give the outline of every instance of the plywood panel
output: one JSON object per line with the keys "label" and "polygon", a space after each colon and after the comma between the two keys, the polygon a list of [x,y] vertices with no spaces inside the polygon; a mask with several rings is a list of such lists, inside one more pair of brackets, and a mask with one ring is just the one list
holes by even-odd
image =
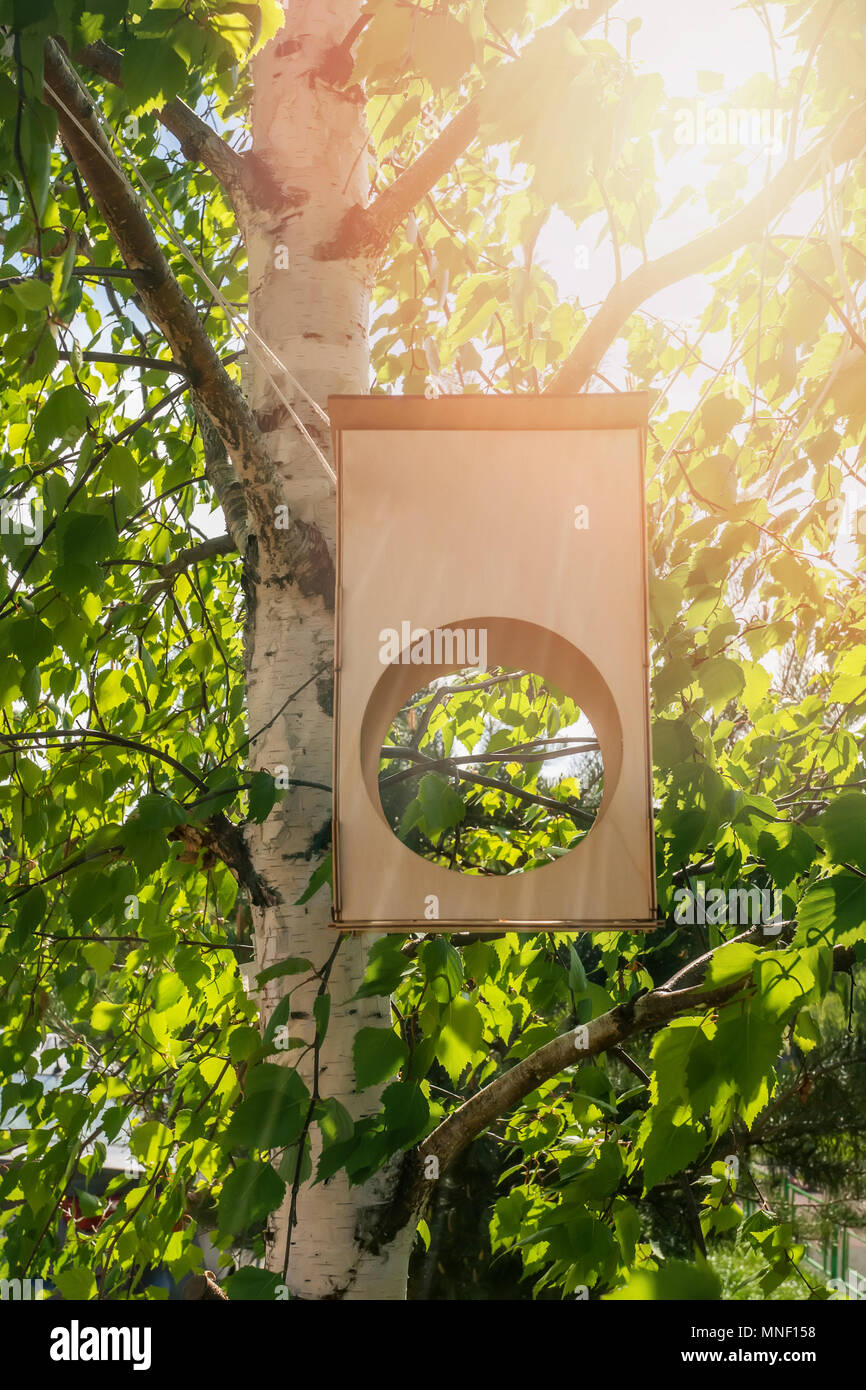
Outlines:
{"label": "plywood panel", "polygon": [[[333,398],[329,403],[337,459],[339,520],[335,737],[335,924],[380,929],[522,928],[647,927],[656,923],[649,730],[645,522],[643,475],[645,395],[569,399],[470,397],[424,401],[413,398]],[[599,735],[605,767],[604,798],[594,826],[575,851],[532,873],[492,877],[462,874],[427,862],[400,843],[387,824],[377,793],[378,753],[394,714],[416,690],[455,667],[381,662],[381,632],[412,629],[485,628],[489,664],[533,669],[567,690],[579,703]],[[575,526],[576,508],[586,508],[586,528]],[[438,921],[428,917],[430,896],[438,900]]]}

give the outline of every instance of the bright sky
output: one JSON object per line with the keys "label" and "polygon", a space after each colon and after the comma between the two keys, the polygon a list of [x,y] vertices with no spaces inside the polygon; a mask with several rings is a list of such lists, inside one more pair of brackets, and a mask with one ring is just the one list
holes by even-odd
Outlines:
{"label": "bright sky", "polygon": [[[651,14],[640,0],[621,0],[613,9],[609,37],[620,48],[626,22],[636,17],[644,21],[632,39],[632,57],[643,73],[660,72],[671,98],[682,97],[684,107],[702,99],[707,106],[727,102],[751,75],[773,71],[767,34],[756,13],[733,0],[716,0],[710,5],[694,0],[656,0]],[[564,295],[592,304],[604,298],[614,279],[614,263],[608,235],[597,249],[594,243],[606,224],[602,214],[579,234],[566,216],[555,211],[539,243],[539,257],[554,275]],[[683,146],[668,164],[658,164],[660,208],[665,209],[685,184],[700,189],[716,171],[706,148]],[[680,282],[647,302],[647,307],[684,328],[696,322],[709,297],[708,283],[701,275]],[[715,224],[700,200],[696,206],[688,206],[652,227],[646,240],[650,257],[666,253]],[[719,92],[701,96],[698,81],[699,72],[719,73],[724,81]],[[766,153],[751,151],[755,192],[767,173]],[[791,46],[783,44],[775,59],[783,73],[792,62]],[[785,229],[806,231],[802,209],[794,209]],[[768,6],[776,34],[782,33],[782,14],[779,5]],[[589,266],[581,270],[577,247],[584,242],[589,246]],[[626,272],[640,262],[636,252],[625,258]],[[773,153],[773,170],[778,168],[783,156],[779,150]]]}

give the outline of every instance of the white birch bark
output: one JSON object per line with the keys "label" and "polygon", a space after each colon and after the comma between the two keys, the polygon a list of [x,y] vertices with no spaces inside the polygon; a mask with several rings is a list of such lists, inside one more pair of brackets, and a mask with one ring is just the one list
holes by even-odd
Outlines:
{"label": "white birch bark", "polygon": [[[250,272],[250,313],[252,326],[322,406],[330,393],[363,393],[369,389],[368,307],[371,270],[363,261],[316,260],[315,247],[331,239],[346,208],[366,201],[368,175],[363,103],[353,94],[331,86],[315,73],[327,53],[343,41],[360,13],[359,0],[292,0],[285,28],[256,61],[253,118],[253,151],[286,195],[284,203],[252,212],[246,232]],[[249,732],[254,733],[270,722],[288,696],[316,672],[320,673],[251,746],[251,764],[256,769],[287,765],[290,776],[330,785],[332,773],[331,715],[333,615],[321,597],[304,598],[287,578],[285,584],[256,584],[250,595],[247,639]],[[286,1282],[292,1295],[304,1298],[404,1299],[411,1230],[382,1256],[364,1251],[360,1235],[391,1187],[388,1177],[352,1189],[340,1173],[330,1183],[301,1189]],[[338,940],[329,924],[330,899],[325,888],[303,907],[295,907],[321,854],[308,860],[311,841],[331,817],[329,793],[293,787],[262,827],[251,827],[250,848],[256,870],[281,897],[279,906],[255,911],[258,970],[288,955],[308,958],[319,968]],[[357,934],[345,938],[330,975],[331,1019],[320,1060],[320,1093],[340,1100],[354,1116],[378,1110],[378,1093],[355,1096],[352,1044],[358,1027],[390,1024],[387,999],[351,1000],[363,976],[369,940]],[[318,524],[334,554],[335,492],[315,455],[280,406],[266,371],[251,358],[247,391],[283,480],[288,504],[302,519]],[[295,993],[289,1033],[313,1041],[315,983]],[[280,385],[325,453],[331,449],[326,428],[283,378]],[[283,1269],[289,1202],[278,1215],[269,1266]],[[262,991],[262,1017],[268,1017],[286,985],[279,979]],[[312,1080],[312,1053],[299,1066],[308,1086]],[[295,1065],[300,1052],[289,1051],[285,1063]]]}

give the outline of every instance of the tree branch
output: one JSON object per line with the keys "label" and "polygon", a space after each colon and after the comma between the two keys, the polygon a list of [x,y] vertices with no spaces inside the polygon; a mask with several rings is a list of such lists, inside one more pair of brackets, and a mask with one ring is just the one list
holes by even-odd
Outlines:
{"label": "tree branch", "polygon": [[544,393],[565,396],[581,391],[633,312],[648,299],[664,289],[723,260],[740,247],[761,237],[772,217],[779,213],[817,174],[826,155],[837,165],[857,156],[866,141],[866,103],[850,114],[841,128],[808,152],[785,165],[753,200],[719,226],[659,258],[644,264],[613,286],[607,298]]}
{"label": "tree branch", "polygon": [[505,749],[494,752],[485,751],[461,756],[429,757],[410,745],[384,745],[380,750],[380,758],[387,760],[409,760],[417,766],[392,775],[382,781],[389,784],[408,779],[429,770],[442,770],[451,771],[460,766],[484,763],[511,762],[530,765],[600,750],[597,740],[587,739],[571,742],[566,740],[563,747],[547,749]]}
{"label": "tree branch", "polygon": [[171,767],[200,789],[207,792],[207,784],[187,766],[169,754],[142,741],[112,733],[98,728],[77,728],[71,729],[36,730],[18,733],[0,732],[0,745],[7,745],[14,748],[20,745],[26,747],[29,743],[49,742],[68,738],[90,740],[125,748],[159,760]]}
{"label": "tree branch", "polygon": [[[249,171],[244,156],[238,153],[209,125],[178,97],[155,113],[160,122],[176,139],[186,157],[208,169],[220,183],[240,218],[244,214],[250,200]],[[76,61],[113,85],[122,88],[123,56],[101,39],[76,52]]]}
{"label": "tree branch", "polygon": [[[657,988],[616,1007],[585,1025],[585,1047],[576,1048],[577,1033],[572,1029],[549,1042],[486,1085],[449,1115],[416,1149],[407,1154],[395,1198],[375,1235],[375,1245],[383,1245],[426,1205],[432,1186],[425,1174],[426,1159],[436,1157],[440,1174],[471,1142],[547,1080],[586,1058],[618,1050],[623,1041],[636,1034],[654,1030],[691,1011],[713,1009],[734,999],[748,987],[753,977],[749,972],[715,989],[705,989],[701,983],[679,990]],[[855,947],[834,947],[833,968],[840,972],[850,969],[855,960]]]}
{"label": "tree branch", "polygon": [[[830,290],[823,284],[814,278],[794,260],[790,265],[791,270],[811,289],[825,300],[832,309],[837,318],[842,322],[854,343],[866,354],[866,340],[860,333]],[[768,248],[787,263],[788,259],[780,247],[774,245],[768,240]]]}
{"label": "tree branch", "polygon": [[[185,374],[185,367],[174,361],[133,354],[122,354],[92,351],[83,351],[78,354],[81,361],[87,363],[100,363],[117,365],[126,368],[134,368],[163,371],[168,374]],[[58,349],[56,354],[60,360],[75,360],[76,353]]]}
{"label": "tree branch", "polygon": [[[233,823],[220,811],[204,822],[184,823],[169,831],[167,839],[183,843],[186,851],[182,858],[193,862],[203,853],[205,868],[217,859],[226,864],[237,880],[248,892],[253,903],[259,906],[271,906],[281,901],[280,895],[255,869],[242,828]],[[85,747],[91,741],[130,749],[146,757],[158,759],[184,776],[208,796],[207,784],[193,771],[164,751],[136,740],[97,729],[41,730],[18,734],[0,733],[0,748],[5,746],[10,752],[20,747],[66,739],[81,739]],[[39,882],[45,883],[62,876],[71,869],[102,855],[125,853],[121,843],[68,862]],[[9,894],[9,902],[24,894],[32,885],[28,884]]]}
{"label": "tree branch", "polygon": [[228,867],[240,886],[246,889],[253,904],[262,907],[273,906],[281,902],[281,895],[255,869],[243,830],[220,812],[203,823],[183,823],[169,832],[168,839],[181,842],[186,849],[180,858],[193,863],[202,855],[202,865],[205,869],[218,859]]}
{"label": "tree branch", "polygon": [[221,503],[228,531],[239,553],[244,556],[250,532],[250,522],[243,490],[235,474],[221,438],[197,393],[193,390],[190,394],[194,412],[201,434],[205,460],[205,474]]}
{"label": "tree branch", "polygon": [[[413,209],[435,186],[473,142],[479,130],[483,109],[483,93],[467,103],[421,155],[365,208],[355,205],[344,217],[333,239],[317,248],[317,259],[346,259],[362,255],[376,257],[383,252],[393,232],[408,216]],[[579,11],[570,10],[555,23],[581,38],[612,5],[615,0],[589,0],[586,8]]]}
{"label": "tree branch", "polygon": [[237,548],[231,535],[227,534],[222,536],[209,538],[180,552],[173,560],[158,566],[161,578],[146,587],[137,603],[150,604],[159,593],[170,586],[173,580],[190,566],[203,561],[235,552]]}
{"label": "tree branch", "polygon": [[183,292],[164,255],[141,202],[130,185],[103,132],[91,98],[58,44],[49,38],[45,51],[45,100],[57,111],[59,130],[68,151],[85,181],[126,265],[141,272],[136,285],[145,310],[166,338],[174,358],[183,363],[188,377],[224,443],[245,492],[252,533],[245,559],[254,562],[263,580],[295,583],[304,595],[320,594],[329,606],[333,604],[334,572],[326,541],[317,527],[289,514],[287,528],[276,531],[277,508],[285,504],[280,480],[262,435],[240,389],[225,370],[191,301]]}
{"label": "tree branch", "polygon": [[[380,785],[385,786],[431,771],[440,771],[457,777],[464,782],[502,792],[521,800],[550,809],[568,818],[594,822],[594,814],[569,802],[563,802],[541,794],[529,792],[515,786],[509,782],[491,778],[476,772],[461,772],[459,765],[464,763],[490,761],[499,756],[486,757],[479,755],[468,758],[457,758],[431,759],[409,747],[402,747],[398,750],[385,746],[379,751],[383,758],[397,758],[411,760],[415,765],[411,768],[383,779]],[[546,758],[563,756],[557,753],[543,755],[532,761],[542,761]]]}
{"label": "tree branch", "polygon": [[345,214],[334,238],[317,249],[317,258],[322,260],[343,259],[364,255],[375,257],[383,252],[393,232],[427,193],[431,191],[476,137],[480,126],[481,98],[475,98],[466,105],[416,161],[364,209],[357,203]]}

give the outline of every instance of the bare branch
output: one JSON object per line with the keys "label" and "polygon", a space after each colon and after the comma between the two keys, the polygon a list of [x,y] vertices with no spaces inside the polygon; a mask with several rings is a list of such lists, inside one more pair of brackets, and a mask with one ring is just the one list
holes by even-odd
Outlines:
{"label": "bare branch", "polygon": [[190,566],[209,559],[233,553],[236,548],[230,534],[220,536],[207,538],[197,544],[183,550],[169,562],[159,565],[159,570],[164,580],[171,580]]}
{"label": "bare branch", "polygon": [[380,750],[380,758],[386,760],[407,760],[413,762],[414,766],[382,779],[382,784],[392,784],[412,778],[432,770],[452,773],[460,766],[499,762],[531,765],[600,750],[598,742],[594,738],[574,741],[559,741],[561,746],[523,750],[516,747],[493,752],[485,751],[460,756],[432,757],[420,752],[412,745],[384,745]]}
{"label": "bare branch", "polygon": [[761,237],[772,218],[789,204],[819,172],[827,156],[837,165],[857,156],[866,141],[866,103],[850,113],[842,128],[799,158],[786,163],[755,199],[720,225],[654,261],[643,264],[615,286],[548,387],[545,394],[570,395],[582,390],[635,309],[660,291],[723,260],[740,247]]}

